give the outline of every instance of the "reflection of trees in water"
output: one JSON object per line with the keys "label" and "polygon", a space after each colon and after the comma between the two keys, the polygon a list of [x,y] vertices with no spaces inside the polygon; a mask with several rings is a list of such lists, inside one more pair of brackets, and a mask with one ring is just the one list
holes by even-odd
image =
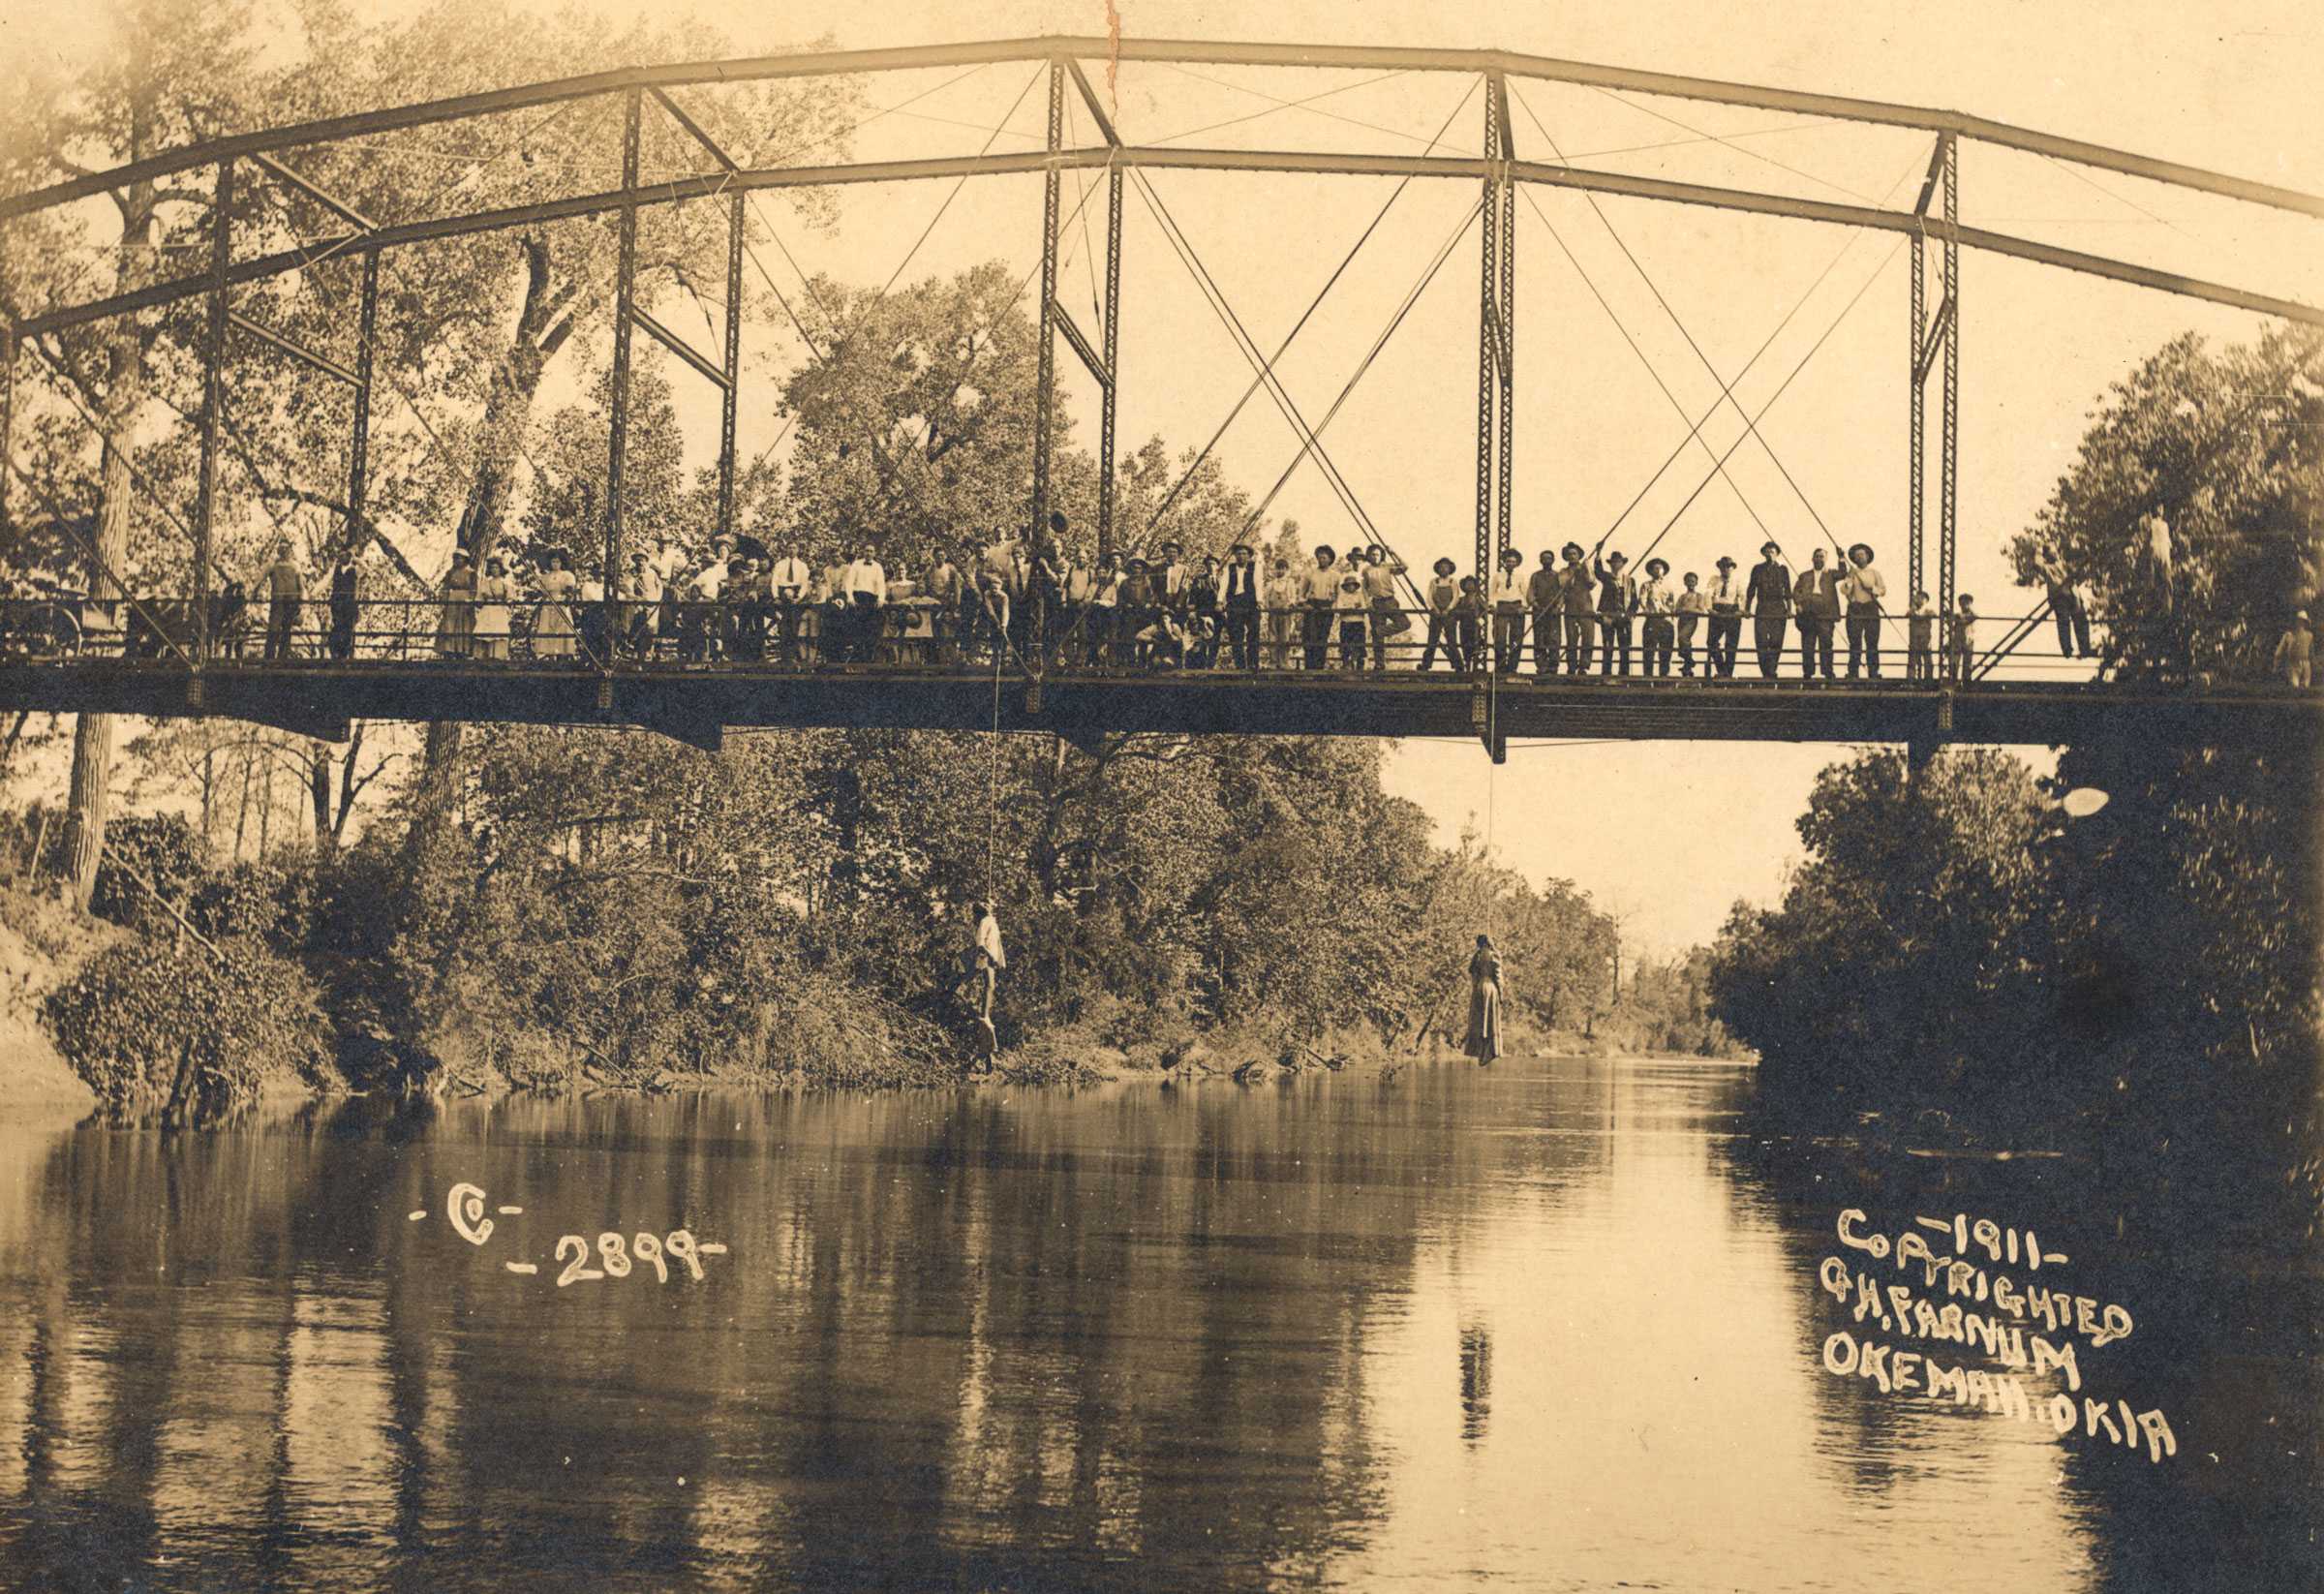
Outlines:
{"label": "reflection of trees in water", "polygon": [[[1383,1298],[1408,1287],[1418,1234],[1456,1237],[1494,1180],[1553,1180],[1605,1154],[1603,1142],[1469,1134],[1439,1072],[1417,1069],[1392,1091],[1353,1080],[1084,1098],[1033,1094],[527,1102],[387,1112],[366,1103],[254,1130],[178,1141],[114,1131],[60,1138],[43,1168],[38,1259],[15,1257],[0,1276],[50,1281],[0,1299],[23,1315],[19,1432],[32,1529],[0,1550],[0,1584],[22,1586],[72,1559],[138,1580],[162,1553],[190,1580],[230,1585],[608,1577],[1029,1585],[1136,1576],[1137,1557],[1170,1551],[1178,1577],[1220,1582],[1313,1575],[1381,1510],[1382,1469],[1365,1430],[1364,1342]],[[645,1275],[555,1288],[557,1234],[679,1227],[732,1245],[701,1286],[657,1285]],[[462,1179],[525,1209],[474,1252],[443,1223],[443,1192]],[[1480,1335],[1473,1420],[1482,1425],[1490,1377]]]}

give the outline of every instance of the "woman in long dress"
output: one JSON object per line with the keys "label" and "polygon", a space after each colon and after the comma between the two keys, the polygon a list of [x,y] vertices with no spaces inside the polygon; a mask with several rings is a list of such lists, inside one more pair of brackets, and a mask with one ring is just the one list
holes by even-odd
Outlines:
{"label": "woman in long dress", "polygon": [[1502,962],[1488,935],[1480,933],[1470,964],[1471,995],[1468,1033],[1464,1051],[1483,1066],[1501,1056]]}
{"label": "woman in long dress", "polygon": [[514,591],[505,573],[505,563],[499,555],[487,557],[483,575],[475,579],[474,656],[483,659],[504,660],[509,658],[510,600]]}
{"label": "woman in long dress", "polygon": [[441,591],[442,604],[436,650],[443,658],[465,658],[471,654],[474,628],[475,573],[465,550],[456,551]]}
{"label": "woman in long dress", "polygon": [[571,604],[579,584],[564,554],[553,550],[543,555],[543,567],[539,577],[540,598],[533,628],[533,651],[535,658],[569,658],[575,655],[577,631]]}

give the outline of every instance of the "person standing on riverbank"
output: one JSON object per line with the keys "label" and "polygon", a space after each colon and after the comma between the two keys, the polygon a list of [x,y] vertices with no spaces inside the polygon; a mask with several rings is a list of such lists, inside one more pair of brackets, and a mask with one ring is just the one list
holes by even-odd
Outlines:
{"label": "person standing on riverbank", "polygon": [[1488,934],[1479,934],[1469,966],[1471,996],[1468,1031],[1464,1052],[1485,1066],[1501,1056],[1502,963]]}

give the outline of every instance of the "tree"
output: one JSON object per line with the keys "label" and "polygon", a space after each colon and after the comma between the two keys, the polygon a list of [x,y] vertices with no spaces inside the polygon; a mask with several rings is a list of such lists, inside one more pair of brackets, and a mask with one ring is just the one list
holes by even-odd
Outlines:
{"label": "tree", "polygon": [[[29,186],[135,162],[171,146],[209,138],[247,122],[254,49],[247,6],[193,4],[191,0],[129,0],[113,34],[114,47],[70,80],[34,82],[19,109],[20,133],[10,144],[7,176]],[[115,578],[128,563],[138,489],[131,457],[148,400],[149,362],[168,322],[123,315],[43,347],[71,390],[67,403],[93,413],[101,457],[93,546],[86,550],[87,590],[98,605],[115,605],[122,597]],[[52,220],[33,250],[8,256],[7,298],[17,306],[32,305],[90,290],[127,292],[161,278],[168,252],[202,237],[214,197],[205,187],[142,178],[107,191],[120,227],[110,248],[111,281],[103,285],[69,262],[60,271],[50,251],[70,247]],[[70,895],[86,906],[106,842],[114,732],[110,715],[85,714],[76,722],[70,789],[66,870]]]}
{"label": "tree", "polygon": [[2048,824],[2047,799],[2025,765],[2007,753],[1981,749],[1947,751],[1910,777],[1901,754],[1879,750],[1825,768],[1797,825],[1807,855],[1773,911],[1737,905],[1717,946],[1709,978],[1715,1011],[1730,1031],[1761,1054],[1764,1076],[1779,1089],[1872,1088],[1879,1083],[1866,1065],[1878,1057],[1889,1082],[1927,1093],[1948,1090],[1981,1068],[2023,1068],[2044,1052],[2044,1026],[2055,1002],[2041,981],[2053,954],[2043,860],[2033,844]]}
{"label": "tree", "polygon": [[[800,552],[811,562],[838,562],[850,539],[870,538],[887,561],[924,567],[933,550],[968,538],[988,542],[1024,523],[1034,430],[1037,328],[1022,308],[1021,282],[1003,263],[992,261],[947,279],[931,278],[891,293],[815,279],[801,312],[810,353],[783,383],[781,407],[796,422],[789,489],[789,520]],[[1059,415],[1056,436],[1061,453],[1071,423]]]}
{"label": "tree", "polygon": [[[2311,328],[2276,329],[2252,345],[2213,352],[2192,333],[2172,341],[2111,389],[2053,496],[2010,549],[2021,582],[2034,584],[2055,569],[2085,583],[2109,625],[2108,664],[2121,673],[2183,672],[2189,667],[2248,678],[2266,676],[2277,640],[2299,608],[2314,611],[2324,562],[2317,508],[2324,503],[2324,335]],[[2158,511],[2169,528],[2171,567],[2166,578],[2154,564],[2142,519]]]}

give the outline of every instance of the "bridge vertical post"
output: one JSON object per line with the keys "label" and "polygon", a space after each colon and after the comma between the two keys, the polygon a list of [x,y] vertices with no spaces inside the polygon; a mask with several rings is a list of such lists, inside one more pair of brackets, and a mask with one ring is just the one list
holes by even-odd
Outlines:
{"label": "bridge vertical post", "polygon": [[623,569],[623,480],[627,447],[627,426],[631,372],[631,340],[637,217],[634,196],[639,177],[641,115],[641,90],[632,87],[626,93],[623,167],[624,200],[619,218],[614,340],[611,378],[608,469],[606,481],[604,587],[609,597],[618,591]]}
{"label": "bridge vertical post", "polygon": [[203,341],[204,388],[200,414],[199,471],[193,530],[194,537],[191,626],[193,664],[198,673],[209,652],[209,578],[212,549],[218,443],[224,404],[223,376],[228,328],[228,277],[230,256],[234,164],[230,158],[219,163],[213,200],[210,289]]}
{"label": "bridge vertical post", "polygon": [[[1497,667],[1492,641],[1489,591],[1493,572],[1495,524],[1493,507],[1496,479],[1496,397],[1498,389],[1494,301],[1499,280],[1498,263],[1500,185],[1489,174],[1483,181],[1480,217],[1481,269],[1479,318],[1478,411],[1475,563],[1477,580],[1487,606],[1484,641],[1487,659]],[[1498,147],[1498,100],[1488,92],[1485,98],[1485,153],[1491,158]]]}
{"label": "bridge vertical post", "polygon": [[1955,610],[1957,557],[1957,506],[1959,413],[1959,340],[1962,322],[1958,194],[1959,147],[1956,137],[1944,134],[1942,186],[1945,227],[1942,272],[1947,312],[1943,332],[1943,372],[1939,527],[1940,602],[1942,613],[1950,616]]}
{"label": "bridge vertical post", "polygon": [[739,193],[729,197],[728,244],[723,373],[727,382],[722,397],[720,446],[719,461],[719,528],[725,533],[735,534],[736,443],[740,379],[740,333],[743,306],[743,273],[745,231],[745,196]]}
{"label": "bridge vertical post", "polygon": [[[1511,550],[1514,493],[1514,277],[1515,263],[1514,194],[1510,165],[1515,157],[1505,76],[1499,73],[1489,74],[1494,121],[1499,127],[1499,149],[1490,152],[1500,164],[1497,179],[1499,221],[1496,341],[1498,353],[1498,445],[1496,521],[1496,559]],[[1496,745],[1495,762],[1503,755]]]}
{"label": "bridge vertical post", "polygon": [[1065,67],[1062,59],[1053,57],[1049,63],[1046,148],[1049,158],[1044,169],[1044,201],[1033,466],[1028,540],[1041,536],[1048,521],[1055,372],[1055,307],[1061,173],[1056,163],[1062,140]]}
{"label": "bridge vertical post", "polygon": [[354,387],[345,535],[350,552],[362,546],[368,531],[368,441],[374,363],[380,261],[378,248],[370,247],[364,253],[359,317],[356,374],[359,379]]}
{"label": "bridge vertical post", "polygon": [[1108,164],[1107,259],[1102,360],[1108,377],[1103,388],[1098,490],[1097,556],[1101,563],[1113,553],[1116,486],[1116,405],[1120,380],[1118,353],[1119,287],[1122,229],[1123,172],[1116,159]]}
{"label": "bridge vertical post", "polygon": [[1907,238],[1910,250],[1910,293],[1907,363],[1909,393],[1908,532],[1908,602],[1913,594],[1925,589],[1925,392],[1920,358],[1927,326],[1925,304],[1925,233],[1918,229]]}

